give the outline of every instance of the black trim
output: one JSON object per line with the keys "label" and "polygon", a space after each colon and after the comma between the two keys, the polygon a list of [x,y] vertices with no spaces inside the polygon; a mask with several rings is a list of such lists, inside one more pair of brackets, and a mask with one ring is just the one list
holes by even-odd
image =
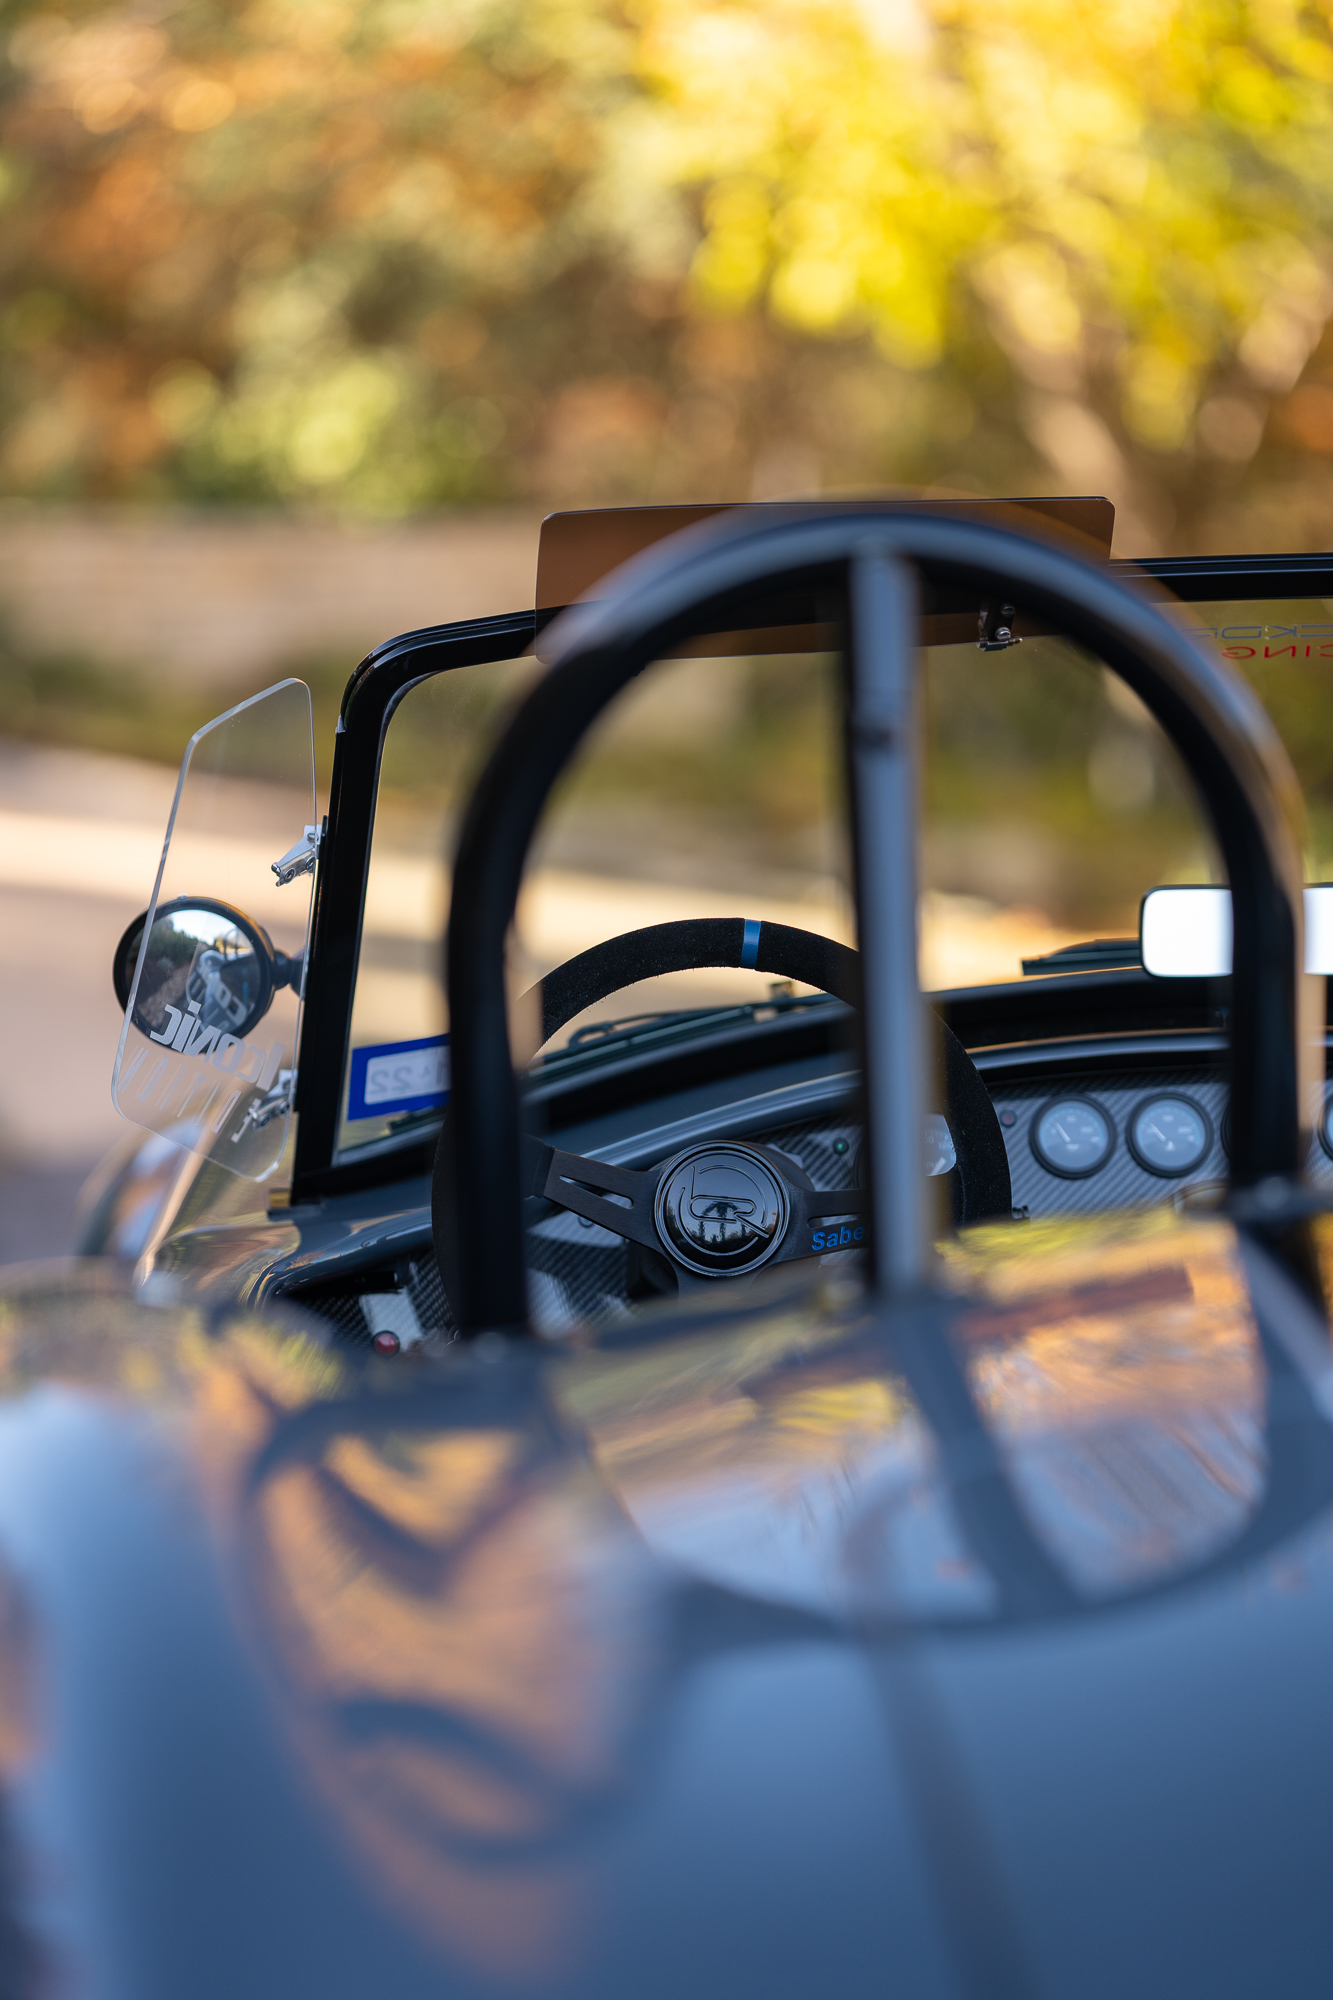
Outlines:
{"label": "black trim", "polygon": [[[514,660],[532,647],[536,626],[532,611],[404,633],[372,651],[357,667],[344,693],[335,745],[328,818],[317,871],[306,998],[300,1052],[296,1106],[299,1115],[291,1200],[296,1204],[328,1193],[399,1177],[366,1161],[335,1165],[335,1152],[384,733],[396,703],[410,687],[436,674],[468,666]],[[404,1147],[401,1173],[420,1171],[412,1157],[420,1147]]]}
{"label": "black trim", "polygon": [[998,986],[958,989],[931,996],[932,1004],[969,1050],[1010,1043],[1070,1037],[1225,1028],[1229,1020],[1230,980],[1172,978],[1158,980],[1140,970],[1124,969],[1110,972],[1046,976]]}
{"label": "black trim", "polygon": [[972,1059],[991,1090],[1027,1081],[1083,1076],[1091,1069],[1108,1078],[1120,1073],[1151,1068],[1164,1072],[1185,1067],[1194,1072],[1202,1068],[1225,1074],[1230,1042],[1225,1034],[1183,1032],[1163,1035],[1133,1034],[1066,1039],[1055,1038],[975,1051]]}
{"label": "black trim", "polygon": [[[1137,563],[1111,562],[1110,571],[1149,575],[1164,584],[1180,600],[1188,603],[1233,601],[1266,596],[1322,597],[1333,593],[1333,554],[1268,554],[1251,556],[1150,558]],[[1239,592],[1232,586],[1241,581],[1246,587]]]}

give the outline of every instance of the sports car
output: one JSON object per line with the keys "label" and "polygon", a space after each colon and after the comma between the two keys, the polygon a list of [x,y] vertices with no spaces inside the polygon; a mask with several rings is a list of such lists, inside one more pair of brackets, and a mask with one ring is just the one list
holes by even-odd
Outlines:
{"label": "sports car", "polygon": [[[116,1103],[149,1132],[109,1163],[80,1248],[133,1262],[139,1281],[251,1304],[293,1298],[361,1342],[387,1332],[404,1345],[454,1326],[431,1235],[430,1182],[449,1093],[450,1025],[439,942],[449,902],[447,857],[469,783],[508,708],[544,673],[559,609],[602,588],[617,564],[721,510],[632,507],[551,517],[543,530],[534,612],[402,635],[371,653],[350,679],[337,726],[327,813],[317,827],[308,696],[290,681],[202,731],[185,762],[137,996],[117,1059]],[[978,586],[930,584],[919,615],[923,742],[921,962],[959,1119],[971,1104],[978,1137],[958,1155],[942,1101],[922,1115],[955,1219],[1017,1214],[1028,1221],[1206,1203],[1227,1180],[1231,1136],[1226,868],[1189,774],[1146,707],[1094,648]],[[751,626],[688,641],[623,694],[543,821],[510,938],[509,1001],[522,1013],[528,1125],[613,1167],[650,1171],[683,1143],[750,1137],[778,1146],[823,1193],[860,1188],[858,1112],[852,858],[840,797],[839,607],[802,602],[776,577],[756,598]],[[1313,790],[1312,873],[1333,792],[1333,761],[1323,743],[1333,566],[1323,557],[1158,560],[1133,571],[1256,686]],[[607,1232],[605,1208],[578,1216],[536,1192],[524,1237],[530,1308],[546,1328],[609,1323],[698,1279],[657,1230]],[[1113,512],[1104,500],[1009,503],[990,516],[1072,535],[1107,574]],[[190,962],[198,989],[222,947],[237,983],[253,980],[250,1031],[214,997],[186,1048],[171,996]],[[1314,1185],[1333,1188],[1333,1131],[1311,1098],[1304,1170]],[[115,988],[124,1007],[147,932],[141,919],[117,953]],[[826,1216],[841,1249],[858,1226],[851,1209]],[[926,503],[927,518],[976,517],[958,503]],[[1317,950],[1323,902],[1307,894]],[[721,517],[763,522],[762,505]]]}
{"label": "sports car", "polygon": [[[1320,557],[1114,566],[1105,502],[1000,508],[846,505],[564,517],[545,538],[535,613],[396,639],[357,669],[343,702],[326,820],[312,809],[303,692],[289,683],[191,744],[156,892],[118,951],[117,1103],[150,1132],[104,1189],[83,1273],[9,1295],[0,1389],[0,1743],[8,1776],[12,1988],[58,1977],[97,1993],[1044,1994],[1323,1992],[1332,1738],[1323,1681],[1333,1608],[1333,1367],[1326,1304],[1325,894],[1290,752],[1312,767],[1331,569]],[[1001,836],[1038,826],[1017,858],[1047,869],[1045,899],[999,901]],[[411,773],[454,853],[441,965],[442,877],[411,808]],[[263,779],[288,799],[293,839],[282,849],[255,801]],[[1067,936],[1073,916],[1131,909],[1134,934]],[[1010,974],[939,990],[929,967],[961,962]]]}

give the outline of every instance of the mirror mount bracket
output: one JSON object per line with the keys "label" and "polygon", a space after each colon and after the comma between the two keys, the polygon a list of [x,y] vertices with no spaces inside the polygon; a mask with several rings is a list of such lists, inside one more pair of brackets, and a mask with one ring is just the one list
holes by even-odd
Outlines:
{"label": "mirror mount bracket", "polygon": [[270,866],[279,886],[286,886],[301,876],[313,872],[322,842],[323,826],[305,826],[302,838]]}
{"label": "mirror mount bracket", "polygon": [[990,652],[1005,650],[1022,642],[1021,636],[1014,633],[1015,607],[1009,604],[997,606],[987,603],[982,605],[979,615],[977,645],[979,650]]}

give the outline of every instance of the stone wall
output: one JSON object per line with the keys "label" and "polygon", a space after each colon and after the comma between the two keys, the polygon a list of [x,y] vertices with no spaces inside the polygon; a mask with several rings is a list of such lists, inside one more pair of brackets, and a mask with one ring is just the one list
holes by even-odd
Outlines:
{"label": "stone wall", "polygon": [[375,643],[406,629],[530,607],[534,601],[538,517],[496,512],[371,526],[219,512],[60,510],[8,504],[0,509],[0,614],[26,649],[65,651],[202,686],[258,684],[271,670],[314,654],[342,652],[350,667]]}

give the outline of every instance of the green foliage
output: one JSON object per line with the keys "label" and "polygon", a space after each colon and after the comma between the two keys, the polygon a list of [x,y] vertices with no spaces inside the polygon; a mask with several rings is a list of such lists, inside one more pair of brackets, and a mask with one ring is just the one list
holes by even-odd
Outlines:
{"label": "green foliage", "polygon": [[[12,632],[0,627],[0,711],[5,736],[136,757],[173,766],[179,764],[191,734],[235,702],[234,689],[184,689],[156,676],[151,681],[119,668],[110,668],[83,654],[37,652],[21,643]],[[322,782],[328,781],[326,746],[331,743],[347,675],[346,660],[316,657],[292,663],[289,670],[311,686]],[[253,774],[262,776],[262,757],[252,761]]]}
{"label": "green foliage", "polygon": [[35,496],[259,501],[384,515],[531,495],[547,500],[696,497],[889,480],[973,491],[1104,490],[1118,500],[1127,545],[1328,541],[1333,509],[1313,473],[1333,448],[1333,350],[1322,345],[1333,296],[1333,44],[1326,12],[1289,0],[525,0],[247,0],[189,0],[172,10],[21,0],[6,9],[7,59],[0,67],[0,488]]}

